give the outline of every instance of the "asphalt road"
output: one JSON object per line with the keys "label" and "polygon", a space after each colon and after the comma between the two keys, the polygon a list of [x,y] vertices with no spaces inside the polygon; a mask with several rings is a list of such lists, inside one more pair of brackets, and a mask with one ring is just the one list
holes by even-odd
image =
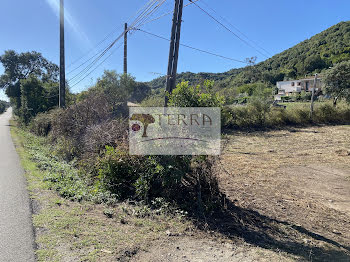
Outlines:
{"label": "asphalt road", "polygon": [[26,182],[24,176],[24,172],[20,164],[19,158],[14,147],[10,133],[9,120],[11,118],[12,108],[0,116],[0,262],[28,262],[35,261],[34,250],[34,238],[29,197],[26,188]]}

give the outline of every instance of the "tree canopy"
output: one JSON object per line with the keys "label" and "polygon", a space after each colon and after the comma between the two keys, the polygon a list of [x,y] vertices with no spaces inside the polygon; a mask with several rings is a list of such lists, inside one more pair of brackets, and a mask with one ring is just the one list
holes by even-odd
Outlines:
{"label": "tree canopy", "polygon": [[[350,60],[350,21],[345,22],[341,22],[283,52],[255,65],[249,64],[245,67],[231,70],[224,73],[200,73],[196,74],[187,72],[178,75],[177,79],[179,83],[183,81],[188,81],[192,84],[202,83],[204,79],[215,80],[216,84],[219,88],[237,87],[246,84],[258,82],[263,82],[270,85],[275,85],[277,81],[281,81],[285,79],[292,79],[301,78],[308,74],[319,73],[324,71],[337,63]],[[155,89],[165,87],[165,77],[159,77],[148,84]],[[248,62],[253,60],[250,57]]]}
{"label": "tree canopy", "polygon": [[57,83],[59,74],[59,70],[58,66],[44,58],[40,53],[34,51],[17,54],[14,50],[7,50],[4,54],[0,56],[0,61],[4,68],[4,73],[0,77],[0,88],[5,90],[6,95],[10,98],[10,102],[14,105],[14,112],[18,113],[21,106],[21,94],[21,81],[29,78],[30,77],[37,79],[43,83]]}
{"label": "tree canopy", "polygon": [[334,100],[334,105],[336,105],[336,103],[339,98],[343,98],[350,102],[350,61],[345,61],[347,62],[342,62],[336,65],[325,73],[324,81],[326,86],[326,92],[332,96]]}

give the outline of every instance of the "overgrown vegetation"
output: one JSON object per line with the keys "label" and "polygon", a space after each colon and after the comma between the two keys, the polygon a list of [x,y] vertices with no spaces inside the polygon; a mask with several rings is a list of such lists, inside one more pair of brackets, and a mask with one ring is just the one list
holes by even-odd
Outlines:
{"label": "overgrown vegetation", "polygon": [[[63,196],[75,200],[90,200],[108,202],[130,199],[147,203],[151,205],[155,199],[161,198],[175,206],[194,213],[200,213],[212,211],[221,205],[214,205],[220,201],[220,194],[215,177],[212,171],[215,162],[214,158],[207,157],[177,156],[132,156],[128,154],[128,123],[125,110],[125,101],[131,96],[127,93],[117,92],[119,88],[128,90],[133,87],[133,80],[118,78],[114,73],[106,72],[96,85],[77,98],[78,102],[64,110],[56,109],[46,113],[38,114],[31,122],[29,126],[31,131],[51,144],[50,152],[54,159],[45,159],[41,161],[51,163],[44,166],[50,171],[44,179]],[[222,106],[224,99],[213,91],[213,82],[209,81],[200,86],[190,87],[187,82],[180,84],[169,97],[170,104],[174,106]],[[71,163],[66,166],[56,165],[55,161],[61,159]],[[71,165],[75,165],[74,171],[65,170]],[[41,159],[34,159],[40,163]],[[126,82],[130,86],[124,86]]]}
{"label": "overgrown vegetation", "polygon": [[[249,97],[252,89],[258,84],[271,89],[271,93],[273,92],[277,81],[302,78],[313,73],[323,73],[330,67],[342,62],[350,60],[350,21],[346,22],[341,22],[285,51],[270,58],[256,65],[252,63],[245,67],[231,70],[227,72],[215,74],[213,73],[200,73],[196,74],[188,72],[179,74],[177,78],[178,83],[185,81],[189,81],[191,85],[196,85],[202,83],[206,80],[215,80],[215,90],[225,96],[227,105],[228,104],[245,102],[247,97]],[[155,94],[165,86],[166,77],[160,77],[148,83],[153,89]],[[254,58],[248,59],[254,63]]]}
{"label": "overgrown vegetation", "polygon": [[[18,116],[21,122],[27,125],[36,114],[50,110],[58,105],[58,79],[59,71],[58,66],[47,60],[39,52],[28,52],[19,54],[12,50],[8,50],[0,57],[0,61],[4,69],[4,73],[0,77],[0,88],[4,90],[9,99],[12,106],[14,114]],[[71,100],[71,96],[68,89],[67,92],[68,105]]]}
{"label": "overgrown vegetation", "polygon": [[4,113],[6,110],[10,105],[8,102],[0,100],[0,114]]}
{"label": "overgrown vegetation", "polygon": [[[217,183],[214,170],[216,158],[206,156],[129,156],[128,151],[128,118],[127,100],[150,106],[162,106],[165,94],[169,99],[169,105],[180,107],[222,107],[222,126],[230,129],[273,128],[291,125],[306,125],[311,124],[309,117],[310,105],[297,103],[286,108],[272,106],[272,97],[275,90],[273,86],[277,80],[290,77],[297,77],[306,73],[317,72],[340,60],[347,59],[347,54],[339,58],[335,53],[338,49],[325,53],[321,56],[315,50],[324,50],[319,46],[332,44],[327,41],[317,46],[317,42],[338,34],[339,29],[343,34],[340,41],[348,41],[349,23],[341,23],[319,35],[256,66],[251,63],[247,68],[232,70],[234,76],[219,80],[218,84],[210,80],[197,81],[195,85],[182,81],[171,94],[151,91],[148,85],[136,82],[130,75],[120,75],[113,71],[105,71],[95,84],[87,90],[77,95],[68,94],[69,101],[66,109],[57,109],[57,80],[58,68],[36,52],[20,54],[8,50],[0,59],[5,68],[5,73],[1,76],[0,87],[5,89],[21,122],[35,134],[42,137],[42,143],[48,143],[47,154],[36,154],[32,156],[42,170],[46,172],[45,181],[62,196],[77,201],[85,200],[110,203],[121,200],[132,199],[150,204],[155,199],[161,198],[173,205],[198,214],[203,214],[221,207],[221,196]],[[317,102],[312,124],[339,124],[350,123],[350,106],[341,101],[337,108],[328,103]],[[335,67],[328,73],[327,92],[332,95],[340,91],[339,99],[347,98],[342,90],[348,88],[348,82],[332,77],[347,69],[347,63]],[[304,93],[292,99],[296,101],[307,100],[309,94]],[[300,52],[305,52],[308,56],[299,61]],[[341,52],[346,53],[344,48],[339,47]],[[40,149],[33,148],[32,153]]]}
{"label": "overgrown vegetation", "polygon": [[315,107],[312,122],[310,119],[310,103],[289,103],[286,109],[279,107],[274,107],[262,100],[255,100],[254,102],[250,103],[246,106],[226,106],[223,110],[223,127],[230,129],[244,129],[279,128],[289,126],[303,126],[315,124],[350,124],[350,106],[344,102],[339,104],[338,107],[334,107],[330,102],[318,102]]}
{"label": "overgrown vegetation", "polygon": [[333,105],[336,106],[338,99],[346,99],[349,103],[350,101],[350,61],[345,61],[343,62],[338,64],[326,72],[325,77],[326,92],[332,96],[333,98]]}
{"label": "overgrown vegetation", "polygon": [[173,207],[170,203],[161,198],[157,198],[151,201],[148,206],[141,202],[131,201],[117,202],[117,198],[101,188],[97,190],[93,183],[89,183],[89,177],[82,173],[70,163],[63,160],[55,152],[55,145],[50,143],[47,137],[40,137],[35,135],[12,122],[11,127],[12,134],[20,156],[23,167],[26,171],[26,176],[31,197],[40,208],[40,212],[33,214],[33,223],[36,230],[36,242],[37,246],[36,253],[38,261],[60,261],[73,258],[80,261],[108,261],[119,260],[123,261],[134,255],[140,250],[147,248],[153,241],[166,239],[168,234],[185,234],[192,231],[193,226],[191,222],[184,219],[186,213]]}

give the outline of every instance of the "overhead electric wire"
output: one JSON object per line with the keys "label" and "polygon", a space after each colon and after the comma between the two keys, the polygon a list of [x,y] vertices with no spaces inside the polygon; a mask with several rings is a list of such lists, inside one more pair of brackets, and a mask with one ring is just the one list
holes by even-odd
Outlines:
{"label": "overhead electric wire", "polygon": [[[93,73],[88,71],[114,46],[116,42],[120,40],[126,32],[130,31],[131,28],[138,25],[144,21],[158,9],[166,0],[154,0],[150,2],[150,3],[141,13],[129,27],[121,34],[108,46],[103,50],[97,58],[81,71],[70,79],[67,81],[69,82],[73,81],[75,79],[81,79],[72,85],[75,86],[79,81],[79,84],[82,80],[81,78],[85,79],[87,77],[83,75],[87,73],[89,74]],[[99,53],[98,53],[83,63],[84,64],[85,64]],[[93,71],[97,68],[96,66],[96,68],[91,71]],[[82,66],[80,64],[79,68]]]}
{"label": "overhead electric wire", "polygon": [[[69,78],[69,82],[76,78],[81,77],[84,73],[88,72],[91,67],[98,62],[98,60],[104,56],[107,51],[123,36],[125,32],[123,32],[119,37],[103,50],[96,54],[92,57],[86,61],[81,65],[77,67],[74,71],[78,68],[79,68],[84,64],[85,64],[97,55],[100,54],[94,61],[81,71],[70,79]],[[136,21],[134,21],[132,26],[136,24],[146,15],[146,16],[151,12],[149,11],[152,7],[155,4],[161,0],[152,0],[148,6],[146,6],[146,9],[142,11],[136,19]],[[126,32],[128,31],[130,27],[126,30]],[[164,2],[166,0],[163,0],[163,4]]]}
{"label": "overhead electric wire", "polygon": [[[233,61],[242,63],[247,64],[247,62],[240,60],[232,58],[217,54],[213,53],[209,51],[204,50],[197,48],[185,44],[181,44],[180,42],[180,45],[197,51],[211,55],[222,58],[224,59]],[[138,28],[134,28],[134,30],[140,31],[155,37],[168,41],[170,41],[171,40],[165,37],[161,36],[155,34]]]}
{"label": "overhead electric wire", "polygon": [[[147,21],[144,23],[138,26],[140,27],[145,25],[146,24],[150,23],[154,21],[156,21],[168,15],[174,14],[173,13],[173,11],[172,11],[165,13],[162,15],[151,20]],[[194,0],[194,1],[189,3],[185,5],[184,4],[184,8],[193,4],[194,3],[200,1],[198,0]]]}
{"label": "overhead electric wire", "polygon": [[[81,56],[68,65],[67,68],[70,68],[71,66],[79,61],[87,55],[93,51],[104,42],[119,29],[122,28],[122,24],[114,29],[109,33],[99,42],[92,48],[86,52]],[[147,8],[147,6],[148,6],[154,2],[156,1],[154,0],[149,0],[148,3],[147,3],[131,16],[127,21],[128,22],[134,17],[138,15],[141,11]],[[71,70],[74,71],[76,70]]]}
{"label": "overhead electric wire", "polygon": [[220,25],[236,37],[244,43],[249,46],[262,55],[267,58],[269,57],[267,56],[259,50],[253,46],[248,42],[242,38],[237,34],[234,32],[229,28],[217,19],[207,11],[205,10],[195,2],[191,0],[188,0],[195,5],[203,12],[207,15],[217,23]]}
{"label": "overhead electric wire", "polygon": [[[143,24],[141,23],[145,23],[146,19],[152,15],[153,15],[154,12],[161,6],[166,2],[166,0],[162,0],[162,2],[158,3],[158,5],[156,6],[143,17],[138,22],[136,26],[139,27]],[[134,24],[132,27],[135,26]]]}
{"label": "overhead electric wire", "polygon": [[83,75],[91,69],[106,53],[113,47],[115,43],[121,39],[123,35],[123,33],[116,39],[106,48],[101,53],[96,59],[81,71],[68,80],[68,82],[70,82],[77,78],[81,77]]}
{"label": "overhead electric wire", "polygon": [[120,45],[113,50],[107,57],[92,70],[81,79],[77,82],[72,85],[71,87],[73,87],[77,85],[87,78],[89,75],[99,67],[109,58],[116,52],[114,51],[116,51],[124,44],[122,44]]}
{"label": "overhead electric wire", "polygon": [[[272,54],[257,43],[248,37],[248,36],[235,26],[229,21],[224,17],[222,16],[216,11],[211,7],[203,0],[200,1],[205,5],[211,10],[215,13],[223,20],[229,25],[232,27],[248,40],[254,44],[254,45],[262,50],[267,54],[270,56],[272,56]],[[199,0],[195,1],[196,2]]]}

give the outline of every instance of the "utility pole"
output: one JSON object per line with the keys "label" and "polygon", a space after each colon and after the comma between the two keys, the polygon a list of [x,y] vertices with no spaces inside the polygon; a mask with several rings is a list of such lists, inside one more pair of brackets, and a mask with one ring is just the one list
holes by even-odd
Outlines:
{"label": "utility pole", "polygon": [[[174,88],[175,90],[178,59],[180,40],[181,29],[182,17],[183,4],[183,0],[175,0],[175,4],[174,11],[172,28],[171,35],[170,49],[169,54],[169,58],[166,83],[166,90],[170,95],[172,92]],[[168,105],[168,98],[166,95],[165,100],[165,107],[169,106]]]}
{"label": "utility pole", "polygon": [[311,122],[313,118],[314,104],[314,100],[315,92],[317,84],[317,79],[318,75],[316,73],[315,76],[314,83],[313,87],[311,100],[310,113],[310,118]]}
{"label": "utility pole", "polygon": [[60,0],[60,75],[59,94],[59,107],[64,109],[65,105],[65,52],[64,33],[64,0]]}
{"label": "utility pole", "polygon": [[128,26],[127,22],[126,24],[125,22],[124,40],[124,74],[127,74],[127,70],[128,72],[127,67],[127,38],[128,30],[127,32]]}

